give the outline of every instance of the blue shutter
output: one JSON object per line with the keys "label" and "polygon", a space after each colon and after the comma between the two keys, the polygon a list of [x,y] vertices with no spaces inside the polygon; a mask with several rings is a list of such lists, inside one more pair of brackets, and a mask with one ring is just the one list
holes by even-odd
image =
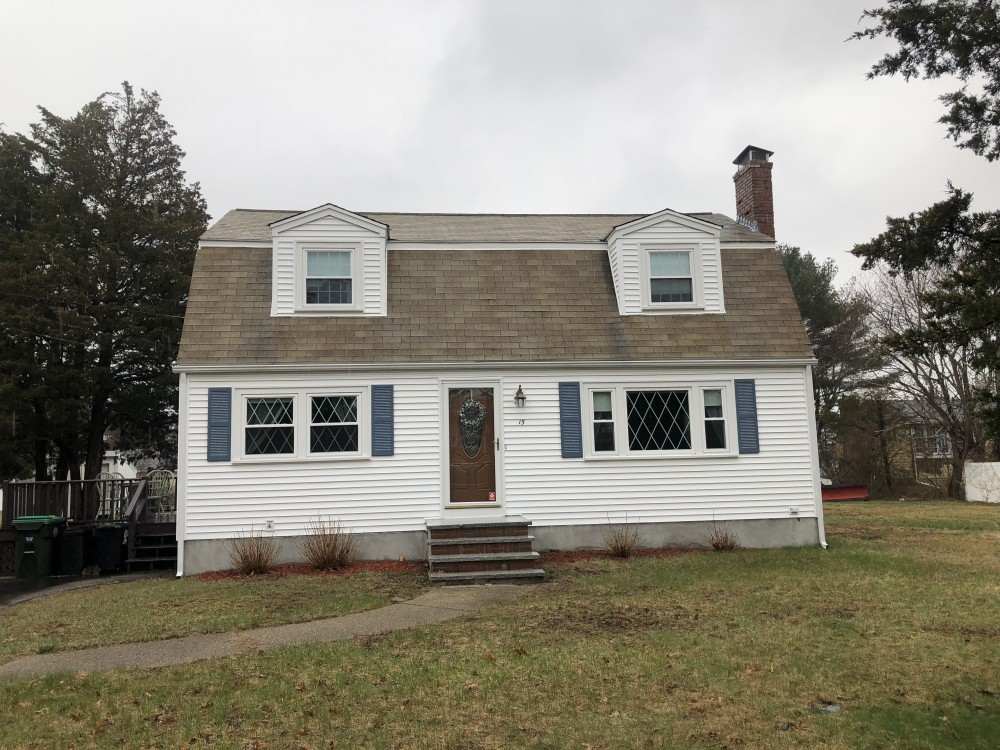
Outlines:
{"label": "blue shutter", "polygon": [[372,456],[394,456],[394,398],[393,385],[373,385],[371,389],[372,415]]}
{"label": "blue shutter", "polygon": [[227,462],[231,460],[231,422],[232,388],[208,388],[207,450],[207,460],[216,462],[223,461]]}
{"label": "blue shutter", "polygon": [[760,452],[755,384],[754,379],[736,379],[734,382],[739,450],[740,454],[756,454]]}
{"label": "blue shutter", "polygon": [[562,452],[562,458],[582,458],[583,454],[582,441],[580,395],[580,384],[576,382],[559,382],[559,389],[560,428]]}

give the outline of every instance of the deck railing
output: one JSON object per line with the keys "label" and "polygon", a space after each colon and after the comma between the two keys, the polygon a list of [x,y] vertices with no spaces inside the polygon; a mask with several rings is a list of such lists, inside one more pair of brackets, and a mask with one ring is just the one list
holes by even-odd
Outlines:
{"label": "deck railing", "polygon": [[22,481],[10,481],[3,484],[3,508],[0,517],[0,530],[10,530],[15,517],[35,515],[52,515],[64,517],[78,523],[102,521],[128,521],[128,508],[139,490],[145,491],[146,479],[99,479],[38,482]]}
{"label": "deck railing", "polygon": [[[168,532],[164,530],[175,523],[171,513],[166,521],[163,512],[153,512],[148,503],[150,482],[147,478],[131,479],[76,480],[45,482],[11,481],[3,484],[3,503],[0,515],[0,576],[14,573],[14,543],[13,520],[21,516],[42,515],[63,516],[79,527],[112,521],[127,524],[128,559],[132,558],[140,528],[154,527],[160,535]],[[164,498],[161,486],[157,491],[156,500],[161,508],[173,498]]]}

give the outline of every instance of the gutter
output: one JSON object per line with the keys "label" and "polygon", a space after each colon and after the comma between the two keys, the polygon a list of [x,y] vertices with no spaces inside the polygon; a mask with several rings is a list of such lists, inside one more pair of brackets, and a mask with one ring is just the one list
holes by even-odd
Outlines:
{"label": "gutter", "polygon": [[690,367],[694,368],[715,367],[738,368],[757,367],[810,366],[816,364],[817,360],[811,357],[758,360],[705,360],[685,359],[663,360],[643,360],[535,361],[531,362],[515,361],[496,361],[476,362],[464,361],[420,362],[302,363],[202,364],[173,364],[174,373],[241,373],[266,372],[369,372],[394,371],[487,370],[547,370],[557,368],[588,369],[603,369],[627,366],[641,369]]}

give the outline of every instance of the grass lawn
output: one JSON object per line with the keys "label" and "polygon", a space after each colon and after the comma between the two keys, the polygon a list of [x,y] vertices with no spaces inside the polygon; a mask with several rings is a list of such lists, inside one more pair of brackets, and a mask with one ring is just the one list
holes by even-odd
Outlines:
{"label": "grass lawn", "polygon": [[427,586],[426,572],[364,571],[347,575],[320,574],[214,580],[164,578],[92,588],[44,597],[0,610],[0,663],[11,660],[13,656],[205,633],[239,630],[267,625],[300,622],[385,606],[395,597],[411,598]]}
{"label": "grass lawn", "polygon": [[1000,740],[1000,507],[915,502],[830,505],[827,509],[830,548],[692,554],[663,559],[643,558],[621,563],[602,559],[548,567],[553,579],[517,601],[434,627],[372,639],[293,648],[153,671],[48,677],[0,683],[0,745],[168,747],[210,745],[222,747],[463,748],[914,748],[998,748]]}

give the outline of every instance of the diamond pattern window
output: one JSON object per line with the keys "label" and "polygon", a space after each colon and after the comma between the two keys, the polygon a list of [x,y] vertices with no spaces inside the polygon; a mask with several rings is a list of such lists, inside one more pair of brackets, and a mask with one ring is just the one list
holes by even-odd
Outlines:
{"label": "diamond pattern window", "polygon": [[650,302],[654,304],[661,303],[681,303],[693,301],[693,278],[691,270],[691,253],[687,251],[651,251],[649,255],[650,285]]}
{"label": "diamond pattern window", "polygon": [[707,389],[703,391],[706,450],[723,450],[727,448],[723,394],[721,389]]}
{"label": "diamond pattern window", "polygon": [[613,395],[611,391],[593,391],[592,395],[593,403],[593,420],[594,452],[615,452],[615,429],[613,409]]}
{"label": "diamond pattern window", "polygon": [[359,448],[358,399],[357,395],[325,395],[311,397],[310,453],[357,453]]}
{"label": "diamond pattern window", "polygon": [[353,301],[352,256],[351,251],[306,251],[305,301],[307,305],[351,305]]}
{"label": "diamond pattern window", "polygon": [[692,446],[689,401],[689,393],[685,390],[646,390],[642,391],[626,391],[626,402],[629,450],[634,452],[690,450]]}
{"label": "diamond pattern window", "polygon": [[290,397],[274,397],[270,398],[246,398],[245,455],[281,455],[294,454],[294,427],[293,408],[294,400]]}

